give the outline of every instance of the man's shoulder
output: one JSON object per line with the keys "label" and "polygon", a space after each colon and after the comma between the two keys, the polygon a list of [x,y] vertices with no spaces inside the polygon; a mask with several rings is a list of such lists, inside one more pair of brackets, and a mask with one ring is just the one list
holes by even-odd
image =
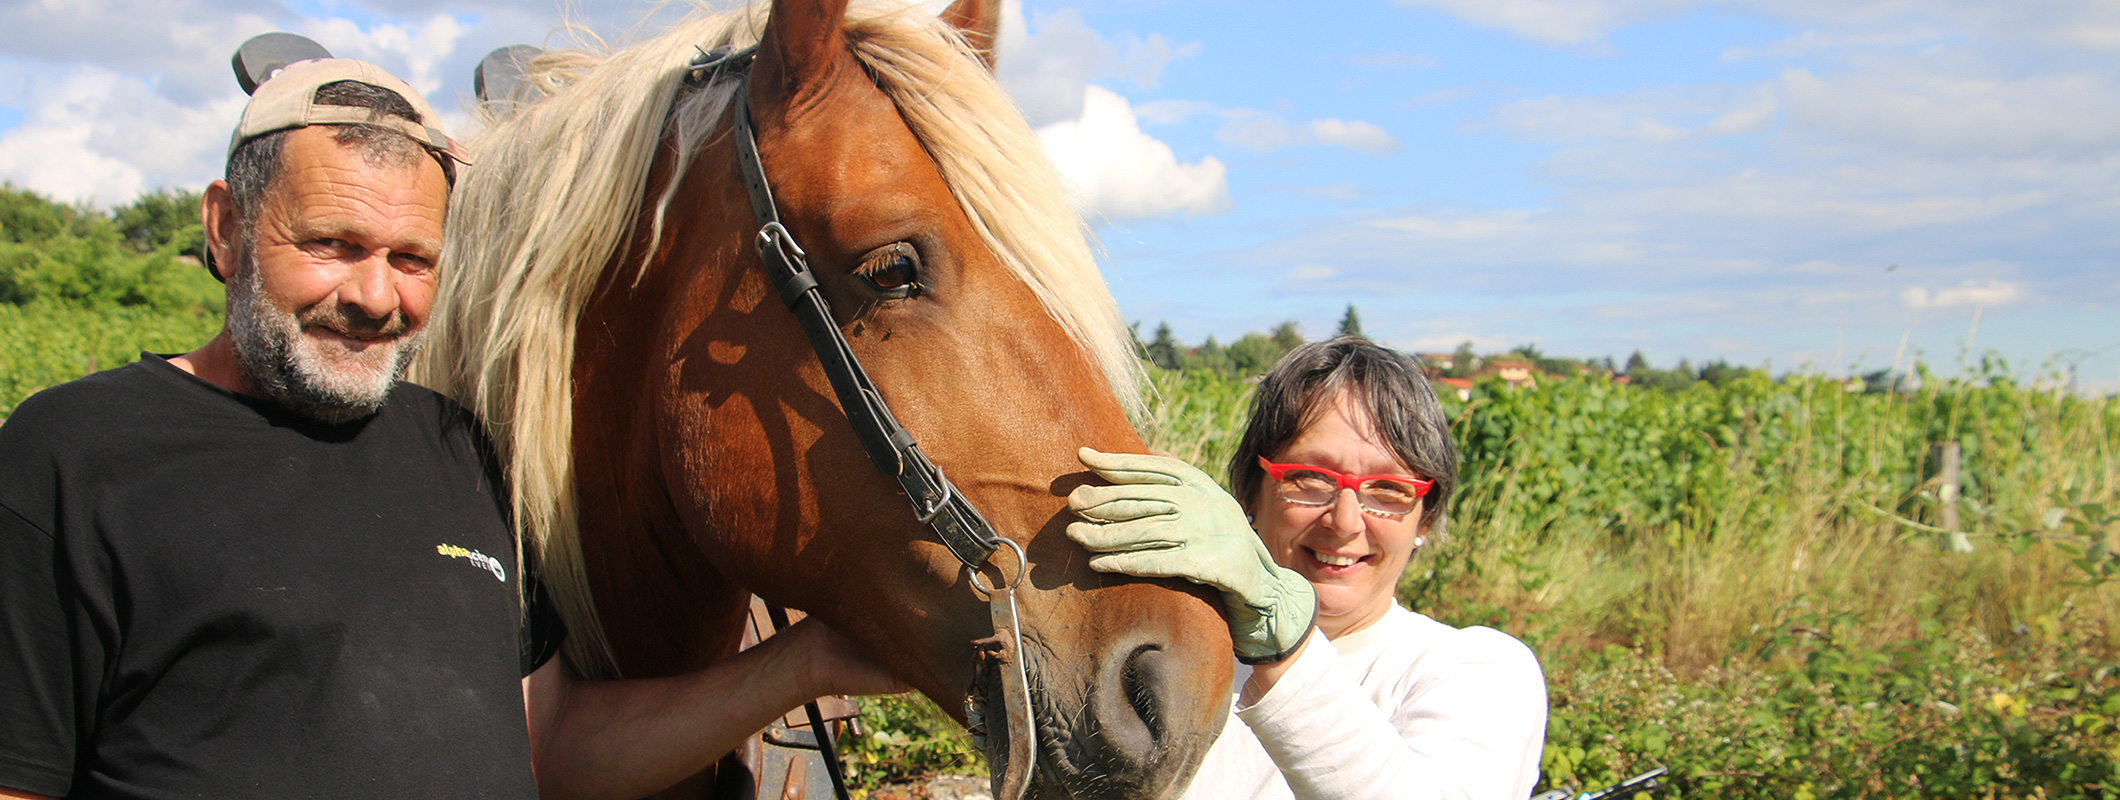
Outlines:
{"label": "man's shoulder", "polygon": [[161,406],[171,388],[164,377],[154,374],[154,364],[137,362],[41,390],[22,402],[0,425],[0,451],[11,451],[28,446],[80,441],[84,434],[99,437],[104,432],[135,425],[142,410]]}

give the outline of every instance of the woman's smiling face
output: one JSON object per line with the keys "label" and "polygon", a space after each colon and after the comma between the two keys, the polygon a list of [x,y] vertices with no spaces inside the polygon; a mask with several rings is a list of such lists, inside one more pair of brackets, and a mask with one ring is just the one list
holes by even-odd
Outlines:
{"label": "woman's smiling face", "polygon": [[[1363,512],[1352,489],[1343,489],[1329,506],[1305,506],[1285,501],[1278,494],[1276,481],[1264,479],[1251,505],[1256,530],[1278,564],[1302,574],[1314,586],[1318,601],[1318,627],[1330,638],[1361,629],[1381,618],[1394,600],[1395,588],[1414,550],[1422,508],[1398,518]],[[1368,412],[1342,391],[1323,405],[1319,417],[1279,450],[1266,456],[1272,462],[1312,465],[1354,475],[1415,475],[1376,434]]]}

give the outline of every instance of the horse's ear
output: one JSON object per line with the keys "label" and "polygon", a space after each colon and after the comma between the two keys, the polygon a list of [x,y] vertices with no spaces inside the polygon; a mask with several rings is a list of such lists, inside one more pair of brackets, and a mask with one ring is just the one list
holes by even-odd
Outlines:
{"label": "horse's ear", "polygon": [[774,0],[760,46],[761,58],[773,69],[777,69],[786,89],[800,86],[820,70],[830,69],[844,54],[843,21],[849,0]]}
{"label": "horse's ear", "polygon": [[995,68],[997,44],[1001,25],[1000,0],[956,0],[940,14],[941,19],[959,29],[978,54],[980,59],[990,72]]}

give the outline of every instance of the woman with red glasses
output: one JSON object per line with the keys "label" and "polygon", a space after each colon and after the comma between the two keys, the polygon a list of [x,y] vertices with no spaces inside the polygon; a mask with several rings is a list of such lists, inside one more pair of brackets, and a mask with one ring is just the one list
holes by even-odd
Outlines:
{"label": "woman with red glasses", "polygon": [[1249,425],[1229,466],[1234,499],[1204,473],[1174,458],[1082,450],[1081,461],[1112,484],[1077,488],[1068,503],[1082,521],[1069,525],[1068,535],[1091,551],[1093,568],[1144,576],[1181,577],[1215,587],[1223,596],[1239,661],[1231,721],[1201,766],[1185,798],[1483,798],[1523,800],[1536,784],[1547,702],[1542,674],[1531,650],[1505,633],[1482,627],[1456,629],[1397,605],[1393,593],[1413,554],[1443,538],[1458,456],[1442,411],[1413,359],[1362,339],[1345,337],[1292,350],[1259,384]]}

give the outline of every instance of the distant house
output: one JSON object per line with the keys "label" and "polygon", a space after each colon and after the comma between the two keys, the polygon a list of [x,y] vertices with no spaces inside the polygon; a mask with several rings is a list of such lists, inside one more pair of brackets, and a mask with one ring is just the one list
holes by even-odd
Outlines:
{"label": "distant house", "polygon": [[1489,360],[1480,370],[1479,375],[1493,375],[1500,378],[1512,388],[1516,388],[1528,386],[1535,387],[1540,371],[1532,364],[1519,360],[1502,358]]}
{"label": "distant house", "polygon": [[1432,372],[1455,369],[1455,355],[1451,353],[1415,353],[1414,355]]}
{"label": "distant house", "polygon": [[1445,385],[1454,389],[1459,401],[1469,401],[1473,384],[1469,378],[1431,377],[1431,381]]}

